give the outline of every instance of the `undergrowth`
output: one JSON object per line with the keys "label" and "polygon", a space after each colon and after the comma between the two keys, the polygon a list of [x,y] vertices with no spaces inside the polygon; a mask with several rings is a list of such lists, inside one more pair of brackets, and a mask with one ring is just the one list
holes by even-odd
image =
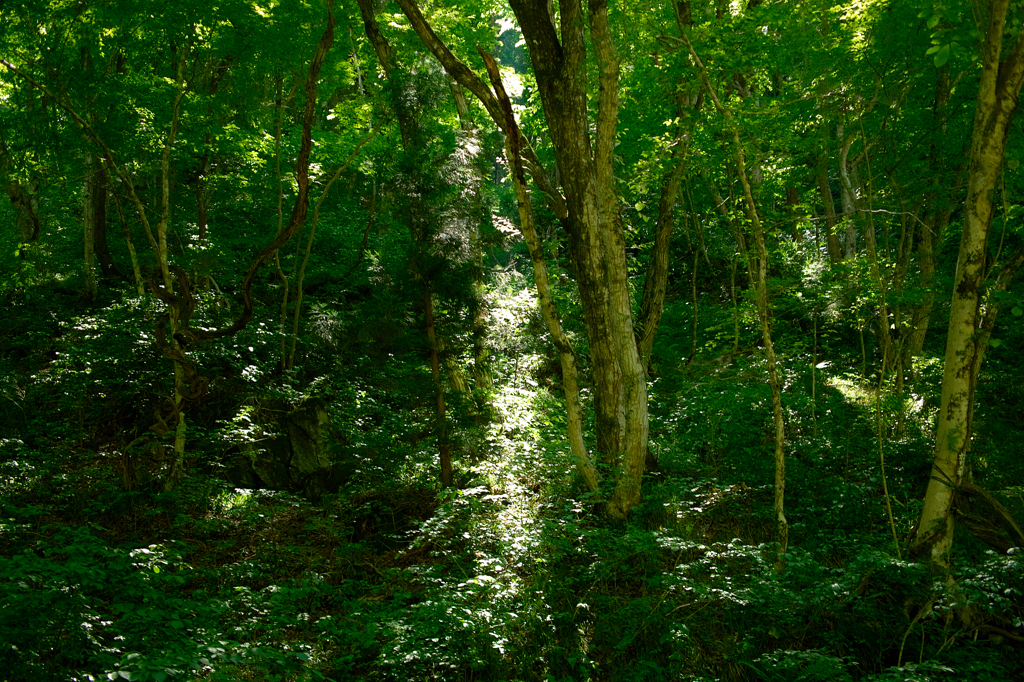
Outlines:
{"label": "undergrowth", "polygon": [[[542,341],[517,336],[515,353],[495,358],[496,387],[486,419],[469,413],[457,425],[457,488],[436,487],[424,371],[365,354],[317,382],[318,395],[329,402],[333,444],[350,462],[338,486],[317,496],[235,487],[222,478],[238,403],[216,393],[204,421],[198,418],[189,476],[171,493],[160,486],[161,461],[144,477],[116,423],[85,417],[132,398],[101,362],[103,313],[84,322],[62,327],[74,353],[57,341],[54,358],[21,357],[37,375],[21,375],[25,406],[52,405],[62,422],[21,421],[0,440],[0,677],[6,680],[479,680],[652,682],[674,680],[1007,680],[1016,674],[1024,569],[1019,553],[995,554],[967,536],[957,538],[954,583],[938,581],[894,544],[884,505],[878,459],[878,423],[869,383],[845,373],[792,371],[788,377],[790,550],[778,572],[773,533],[769,413],[761,361],[754,351],[726,358],[699,355],[689,366],[661,354],[652,401],[652,455],[658,462],[646,475],[644,501],[626,525],[608,524],[598,512],[602,500],[585,492],[569,460],[558,386]],[[929,407],[908,398],[899,421],[884,424],[888,484],[899,538],[906,539],[917,514],[928,461]],[[268,361],[243,350],[223,354],[223,362],[255,366]],[[140,356],[137,370],[159,384],[160,359]],[[517,305],[507,319],[530,325],[529,306]],[[816,381],[813,403],[797,387]],[[1004,452],[992,451],[986,465],[995,470]]]}

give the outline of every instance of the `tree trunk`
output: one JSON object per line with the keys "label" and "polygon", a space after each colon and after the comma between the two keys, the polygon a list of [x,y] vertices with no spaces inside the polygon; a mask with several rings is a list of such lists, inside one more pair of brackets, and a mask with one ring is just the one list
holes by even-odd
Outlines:
{"label": "tree trunk", "polygon": [[[375,137],[380,127],[371,130],[357,145],[355,149],[343,165],[337,169],[326,184],[315,205],[309,233],[302,260],[295,275],[295,294],[294,309],[292,315],[291,339],[287,357],[286,369],[290,371],[294,368],[304,292],[304,280],[307,267],[311,254],[321,208],[333,185],[356,157],[364,145]],[[361,260],[374,214],[375,200],[375,194],[371,202],[370,217],[360,250],[356,260],[357,264]],[[346,280],[347,275],[341,279]]]}
{"label": "tree trunk", "polygon": [[[683,162],[689,147],[689,135],[683,131],[682,126],[678,126],[673,140],[670,167],[663,182],[655,228],[654,244],[644,283],[640,307],[639,349],[641,361],[645,369],[649,369],[655,336],[660,323],[668,277],[671,236],[675,225],[674,216],[676,200],[680,191],[686,166]],[[684,112],[681,105],[678,110],[681,119]]]}
{"label": "tree trunk", "polygon": [[27,244],[37,240],[40,230],[39,207],[36,193],[36,183],[32,182],[26,184],[13,177],[12,172],[14,170],[10,152],[4,139],[0,132],[0,177],[3,177],[6,190],[14,211],[18,230],[20,244]]}
{"label": "tree trunk", "polygon": [[[855,219],[856,211],[855,199],[853,193],[854,183],[850,182],[841,182],[840,194],[843,213],[844,236],[843,247],[843,257],[850,260],[856,256],[856,236],[857,236]],[[841,179],[844,171],[848,173],[855,173],[856,169],[845,166],[845,159],[849,152],[850,146],[856,138],[852,135],[845,138],[844,126],[840,124],[837,129],[837,135],[840,145],[839,150]]]}
{"label": "tree trunk", "polygon": [[182,304],[190,294],[184,290],[187,279],[182,281],[178,293],[180,299],[175,299],[174,288],[168,259],[167,244],[167,234],[170,218],[170,156],[178,130],[180,107],[184,94],[184,69],[186,58],[186,51],[182,47],[177,66],[176,91],[170,129],[162,151],[161,172],[160,218],[157,227],[157,258],[162,275],[165,291],[170,300],[177,303],[167,305],[169,355],[174,365],[174,390],[172,396],[173,413],[176,418],[173,454],[170,471],[164,485],[167,490],[177,486],[183,473],[185,444],[187,431],[184,410],[186,400],[191,394],[191,388],[187,385],[190,372],[178,332],[180,328],[188,323],[188,314],[182,314],[188,307]]}
{"label": "tree trunk", "polygon": [[471,161],[474,167],[473,182],[473,196],[470,220],[474,226],[472,238],[472,331],[474,388],[477,399],[474,403],[479,413],[486,413],[486,397],[493,390],[493,378],[490,365],[490,354],[486,343],[487,329],[487,314],[485,292],[483,252],[479,229],[485,215],[482,194],[484,182],[483,159],[479,158],[483,147],[477,127],[470,116],[469,106],[463,86],[452,78],[450,87],[463,133],[476,151]]}
{"label": "tree trunk", "polygon": [[434,385],[435,395],[435,436],[437,440],[439,451],[440,480],[443,487],[450,487],[453,483],[453,473],[451,457],[452,447],[448,434],[446,411],[445,393],[440,370],[441,363],[439,353],[434,311],[433,294],[428,285],[423,287],[425,324],[432,381]]}
{"label": "tree trunk", "polygon": [[1010,56],[1001,64],[1000,55],[1009,0],[992,0],[989,6],[988,26],[982,51],[983,66],[976,109],[970,155],[970,170],[962,236],[954,284],[946,349],[940,408],[932,473],[924,498],[924,504],[912,547],[914,555],[939,568],[948,568],[948,555],[952,545],[954,520],[953,505],[958,486],[964,481],[967,457],[971,441],[975,382],[987,339],[979,325],[986,263],[986,243],[993,215],[993,195],[997,190],[1007,139],[1008,128],[1017,105],[1024,74],[1024,31],[1018,36]]}
{"label": "tree trunk", "polygon": [[108,244],[107,227],[107,212],[108,190],[110,183],[109,173],[100,159],[96,159],[96,168],[86,181],[90,184],[91,196],[91,205],[86,208],[92,215],[92,223],[93,249],[100,271],[100,275],[105,281],[124,280],[123,276],[114,263]]}
{"label": "tree trunk", "polygon": [[600,487],[598,474],[586,446],[583,434],[583,415],[578,382],[578,375],[574,351],[563,329],[558,309],[551,292],[550,283],[541,243],[535,227],[532,207],[528,192],[520,154],[520,135],[511,104],[502,84],[499,70],[493,59],[481,49],[490,78],[505,116],[505,123],[507,148],[520,218],[520,230],[527,245],[533,266],[535,283],[542,315],[559,357],[562,374],[563,391],[566,403],[568,440],[577,470],[590,492],[597,493]]}
{"label": "tree trunk", "polygon": [[[511,0],[528,47],[559,172],[562,179],[568,212],[563,224],[569,236],[569,251],[577,279],[590,347],[595,399],[597,449],[603,462],[614,474],[607,510],[610,517],[622,520],[639,501],[648,437],[648,412],[646,374],[635,339],[619,201],[614,184],[613,159],[619,103],[618,94],[619,62],[609,29],[607,3],[603,0],[590,0],[586,14],[579,0],[565,0],[559,4],[561,36],[557,32],[542,0]],[[592,144],[587,97],[585,22],[588,28],[598,73],[596,129]]]}
{"label": "tree trunk", "polygon": [[737,174],[743,188],[747,217],[752,227],[756,254],[756,263],[748,263],[748,271],[756,291],[756,306],[766,355],[769,384],[771,390],[775,448],[774,453],[775,476],[773,509],[775,514],[777,552],[776,571],[783,568],[783,558],[788,548],[788,523],[784,511],[786,477],[785,470],[785,435],[784,418],[781,403],[781,386],[771,329],[769,300],[767,286],[767,245],[764,231],[759,217],[746,170],[746,160],[738,129],[730,111],[723,106],[711,83],[706,70],[695,51],[687,35],[683,31],[683,38],[698,69],[705,89],[719,111],[725,119],[732,136]]}
{"label": "tree trunk", "polygon": [[107,281],[124,278],[114,264],[108,245],[106,228],[109,175],[101,159],[88,155],[85,160],[89,171],[85,179],[83,209],[83,219],[85,238],[85,262],[87,289],[87,297],[91,300],[95,298],[96,292],[95,270],[94,265],[98,261],[101,277]]}
{"label": "tree trunk", "polygon": [[[438,337],[431,276],[421,262],[421,256],[427,259],[432,232],[430,211],[421,198],[429,193],[424,188],[420,170],[413,170],[411,183],[415,188],[408,198],[407,211],[408,225],[417,253],[410,254],[409,267],[423,288],[423,310],[428,353],[435,396],[435,434],[439,450],[440,481],[446,488],[453,484],[451,455],[453,447],[449,437],[446,412],[445,384],[441,375],[441,341]],[[358,0],[366,34],[377,55],[382,68],[396,93],[404,86],[396,69],[393,48],[378,28],[372,0]],[[402,96],[396,96],[392,100],[400,130],[404,152],[414,158],[420,147],[422,132],[417,115]]]}
{"label": "tree trunk", "polygon": [[[886,375],[888,368],[884,364],[894,361],[889,323],[889,313],[886,297],[887,284],[880,269],[875,226],[870,206],[865,207],[865,202],[870,200],[870,196],[866,197],[856,167],[856,163],[851,165],[848,158],[851,146],[860,133],[850,135],[841,145],[839,156],[839,172],[844,200],[844,210],[851,211],[847,218],[849,225],[861,224],[868,259],[869,273],[874,284],[878,290],[879,302],[877,311],[880,349],[883,359],[882,376]],[[865,150],[865,159],[867,151],[867,140],[862,140]],[[848,251],[847,258],[856,255]],[[851,247],[849,239],[846,246]]]}
{"label": "tree trunk", "polygon": [[843,251],[836,228],[837,224],[834,201],[828,177],[827,154],[822,151],[816,169],[815,176],[824,207],[824,214],[827,232],[827,249],[830,261],[833,265],[842,261],[843,257]]}
{"label": "tree trunk", "polygon": [[130,227],[125,216],[117,193],[112,191],[111,194],[118,218],[129,254],[129,258],[133,274],[133,279],[136,291],[141,298],[145,293],[145,281],[142,274]]}
{"label": "tree trunk", "polygon": [[942,169],[941,164],[951,90],[951,85],[948,65],[944,65],[938,72],[935,89],[935,108],[936,124],[930,151],[930,169],[936,176],[932,190],[926,195],[924,216],[921,222],[918,240],[918,265],[920,272],[919,286],[924,290],[923,300],[914,309],[911,315],[910,330],[906,353],[908,367],[912,369],[912,360],[921,355],[929,326],[935,298],[934,290],[936,267],[935,244],[940,242],[950,220],[951,210],[947,197],[948,191],[941,186],[942,178],[938,176]]}
{"label": "tree trunk", "polygon": [[[97,194],[101,193],[97,186],[96,173],[91,171],[85,178],[83,197],[83,231],[84,253],[85,295],[88,300],[92,301],[96,299],[97,289],[94,263],[95,259],[94,249],[95,241],[96,222],[98,218],[96,214]],[[93,167],[93,157],[89,154],[86,158],[86,167]],[[103,198],[105,203],[105,192]]]}
{"label": "tree trunk", "polygon": [[911,317],[906,354],[909,363],[915,358],[921,355],[928,330],[935,297],[934,291],[936,267],[935,244],[945,230],[950,218],[950,211],[944,210],[937,213],[931,213],[925,216],[920,227],[917,250],[920,275],[919,284],[924,291],[923,298],[920,304],[914,307]]}
{"label": "tree trunk", "polygon": [[[528,48],[565,197],[557,191],[524,137],[506,122],[505,112],[488,86],[452,54],[427,24],[414,0],[397,0],[422,41],[433,52],[451,76],[475,95],[506,135],[516,135],[522,159],[569,236],[569,256],[580,294],[588,338],[593,372],[598,453],[611,472],[607,513],[614,519],[623,519],[638,501],[647,447],[648,426],[646,374],[634,334],[631,302],[627,279],[624,238],[613,172],[613,154],[618,114],[618,60],[609,28],[606,0],[591,0],[585,14],[580,0],[560,2],[557,29],[547,0],[512,0],[512,5]],[[585,67],[588,56],[587,34],[597,70],[596,117],[589,110]],[[592,134],[591,121],[597,121]]]}

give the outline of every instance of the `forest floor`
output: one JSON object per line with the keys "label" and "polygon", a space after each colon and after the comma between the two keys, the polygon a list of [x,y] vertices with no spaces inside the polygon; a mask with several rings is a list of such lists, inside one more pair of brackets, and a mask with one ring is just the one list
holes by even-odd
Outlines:
{"label": "forest floor", "polygon": [[[764,370],[757,352],[703,353],[686,366],[682,333],[662,339],[651,397],[653,470],[645,478],[643,503],[624,527],[602,521],[600,503],[582,491],[569,461],[556,377],[541,346],[525,346],[495,361],[496,387],[489,416],[462,421],[456,488],[436,487],[431,439],[416,436],[430,411],[397,388],[423,379],[424,369],[370,357],[348,361],[329,379],[334,433],[360,463],[339,491],[312,498],[285,491],[236,488],[224,476],[227,467],[212,424],[196,423],[196,448],[180,486],[164,492],[158,474],[164,464],[132,451],[92,414],[124,400],[123,396],[88,404],[71,388],[86,375],[88,343],[71,363],[68,338],[51,342],[58,357],[17,380],[36,387],[20,406],[51,406],[0,439],[0,671],[4,680],[593,680],[1008,680],[1018,673],[1024,568],[1017,554],[996,554],[965,533],[958,535],[954,592],[935,582],[893,540],[909,537],[927,474],[931,414],[926,399],[877,395],[861,376],[819,367],[812,376],[810,357],[786,355],[791,544],[781,572],[776,571],[772,512],[772,461]],[[81,317],[69,328],[90,335],[119,312]],[[667,311],[665,327],[683,329],[684,305]],[[895,521],[890,526],[882,490],[880,451]],[[998,491],[1012,508],[1020,489],[1004,484]],[[935,367],[922,366],[922,385],[935,381]],[[966,602],[975,620],[961,618]]]}

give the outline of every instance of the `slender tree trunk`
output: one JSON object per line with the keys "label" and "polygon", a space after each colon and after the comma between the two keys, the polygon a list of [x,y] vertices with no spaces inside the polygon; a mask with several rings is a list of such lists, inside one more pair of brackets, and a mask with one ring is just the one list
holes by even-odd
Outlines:
{"label": "slender tree trunk", "polygon": [[790,225],[790,234],[792,239],[795,244],[799,244],[803,239],[803,231],[801,228],[800,211],[799,207],[800,201],[800,197],[799,188],[795,186],[788,186],[785,190],[785,212],[786,218]]}
{"label": "slender tree trunk", "polygon": [[[865,202],[870,202],[870,192],[865,192],[856,169],[856,164],[850,165],[848,157],[851,146],[860,133],[854,133],[841,145],[839,161],[839,172],[844,194],[844,205],[854,212],[847,217],[853,225],[860,224],[868,259],[869,273],[873,283],[878,290],[879,302],[876,313],[880,348],[884,363],[894,359],[889,322],[889,312],[887,302],[887,283],[880,267],[874,219],[869,206],[865,206]],[[886,375],[889,368],[883,365],[881,375]],[[863,140],[865,151],[865,158],[867,158],[867,140]]]}
{"label": "slender tree trunk", "polygon": [[826,239],[828,255],[831,263],[835,264],[840,262],[843,258],[843,252],[837,231],[837,224],[834,201],[828,177],[827,154],[823,152],[816,167],[815,177],[824,208],[824,212],[827,234]]}
{"label": "slender tree trunk", "polygon": [[[95,255],[94,251],[95,243],[96,222],[102,216],[97,216],[96,207],[98,203],[98,196],[102,191],[98,186],[96,172],[89,172],[86,176],[83,195],[84,256],[85,290],[86,298],[91,301],[96,300],[97,288],[95,269]],[[91,155],[86,156],[86,167],[92,168],[94,161]],[[103,199],[105,203],[105,193],[103,193]]]}
{"label": "slender tree trunk", "polygon": [[[201,253],[206,254],[208,246],[209,207],[212,193],[211,184],[207,176],[210,168],[210,146],[212,137],[209,133],[205,136],[204,145],[205,151],[200,161],[195,184],[194,192],[196,208],[196,218],[198,233],[198,247]],[[210,263],[201,258],[197,267],[199,287],[204,291],[208,291],[210,287]]]}
{"label": "slender tree trunk", "polygon": [[[598,454],[612,473],[607,513],[614,519],[623,519],[637,502],[646,454],[648,430],[646,374],[635,339],[621,219],[613,169],[613,155],[618,114],[618,60],[608,23],[608,8],[605,0],[591,0],[585,13],[580,0],[565,0],[559,4],[557,28],[546,0],[512,0],[511,5],[527,43],[565,198],[557,191],[519,130],[508,127],[505,114],[492,91],[442,43],[427,24],[414,0],[397,0],[423,42],[436,55],[449,74],[476,96],[507,135],[517,135],[522,159],[568,233],[570,255],[586,323],[593,372]],[[585,69],[590,45],[597,70],[596,118],[588,108],[588,90]]]}
{"label": "slender tree trunk", "polygon": [[[679,126],[676,132],[672,146],[669,169],[663,182],[655,228],[655,237],[650,262],[646,274],[640,308],[639,351],[642,364],[646,368],[650,368],[650,360],[656,333],[660,323],[669,270],[671,236],[675,226],[674,215],[676,201],[681,188],[685,169],[684,159],[688,151],[689,135]],[[680,116],[684,113],[680,105]]]}
{"label": "slender tree trunk", "polygon": [[118,195],[116,191],[111,192],[112,201],[118,216],[118,221],[121,226],[123,234],[129,254],[129,258],[133,274],[135,289],[140,297],[144,296],[145,292],[145,280],[142,274],[130,227],[127,221]]}
{"label": "slender tree trunk", "polygon": [[[283,79],[279,74],[276,84],[276,98],[275,102],[277,113],[274,142],[276,178],[277,182],[277,226],[275,236],[280,235],[284,228],[283,206],[284,194],[284,187],[281,169],[281,152],[280,148],[282,133],[284,111],[283,88]],[[279,358],[281,369],[287,369],[286,334],[290,288],[290,280],[281,267],[279,252],[275,252],[274,259],[275,271],[282,286],[279,335]]]}
{"label": "slender tree trunk", "polygon": [[41,222],[39,216],[39,207],[37,195],[21,183],[16,181],[8,181],[7,186],[8,196],[16,215],[16,221],[19,229],[20,243],[25,244],[31,243],[37,239],[40,231]]}
{"label": "slender tree trunk", "polygon": [[733,325],[734,329],[733,340],[733,352],[735,353],[739,351],[740,329],[740,318],[736,282],[736,272],[739,260],[738,254],[734,254],[731,260],[730,277],[730,293],[733,312]]}
{"label": "slender tree trunk", "polygon": [[441,366],[435,320],[433,294],[428,286],[424,286],[424,314],[432,381],[434,385],[435,395],[435,435],[437,439],[439,451],[440,480],[443,487],[450,487],[453,483],[453,473],[451,456],[452,452],[452,445],[448,435],[445,394],[441,373]]}
{"label": "slender tree trunk", "polygon": [[733,132],[737,152],[737,168],[744,190],[750,220],[754,231],[754,239],[757,256],[755,281],[756,287],[756,304],[766,355],[771,393],[775,448],[774,455],[775,470],[774,493],[774,511],[776,522],[776,539],[779,557],[776,569],[782,568],[782,557],[788,549],[788,523],[784,511],[786,478],[785,469],[785,440],[784,421],[781,403],[781,381],[779,377],[770,321],[771,314],[767,286],[767,244],[744,168],[744,159],[738,132],[734,127]]}
{"label": "slender tree trunk", "polygon": [[109,247],[107,229],[107,210],[110,182],[110,176],[101,159],[97,159],[96,171],[92,174],[91,178],[93,193],[92,199],[94,251],[99,268],[101,277],[106,281],[123,280],[123,276],[114,263]]}
{"label": "slender tree trunk", "polygon": [[915,307],[911,316],[910,331],[906,352],[908,366],[912,366],[912,360],[921,355],[928,330],[935,299],[935,281],[936,265],[935,244],[940,242],[950,220],[951,209],[947,200],[948,189],[942,187],[941,173],[949,102],[951,95],[951,85],[948,65],[944,65],[938,72],[935,89],[935,108],[936,126],[930,152],[930,167],[935,176],[933,189],[926,196],[923,217],[919,225],[918,250],[918,265],[920,272],[919,286],[924,290],[923,300]]}
{"label": "slender tree trunk", "polygon": [[962,236],[952,297],[935,452],[932,471],[912,548],[916,556],[939,568],[948,568],[948,555],[952,546],[954,521],[953,506],[958,487],[964,482],[967,458],[971,440],[975,382],[987,340],[979,311],[983,297],[982,287],[986,269],[986,244],[994,210],[992,197],[997,189],[1006,146],[1009,125],[1017,105],[1024,76],[1024,30],[1019,34],[1008,59],[999,61],[1009,0],[992,0],[989,4],[988,24],[982,51],[982,72],[976,109],[970,155],[970,170]]}
{"label": "slender tree trunk", "polygon": [[41,224],[39,216],[39,207],[35,183],[24,183],[12,176],[14,170],[11,155],[3,136],[0,131],[0,177],[4,178],[5,188],[15,214],[20,244],[29,244],[37,239],[40,231]]}
{"label": "slender tree trunk", "polygon": [[727,225],[735,240],[737,249],[732,257],[730,277],[730,294],[733,312],[733,353],[738,352],[740,336],[740,312],[737,293],[736,272],[741,260],[747,264],[746,270],[748,285],[754,288],[753,271],[750,265],[750,258],[745,238],[732,211],[728,207],[725,200],[710,179],[705,176],[704,180],[712,196],[716,211]]}
{"label": "slender tree trunk", "polygon": [[694,243],[691,276],[691,293],[693,309],[693,316],[691,330],[691,351],[685,363],[688,368],[695,358],[697,352],[699,319],[698,306],[699,301],[698,297],[697,282],[700,250],[698,246]]}
{"label": "slender tree trunk", "polygon": [[[856,208],[853,183],[847,176],[847,182],[841,182],[841,202],[843,210],[844,239],[843,244],[843,257],[849,260],[857,256],[857,234],[855,218],[856,214]],[[840,175],[841,179],[844,172],[848,174],[855,171],[844,162],[849,153],[850,147],[856,138],[855,134],[845,137],[844,125],[840,124],[837,129],[837,136],[839,140]]]}
{"label": "slender tree trunk", "polygon": [[932,213],[925,216],[920,227],[917,250],[920,275],[919,285],[924,290],[922,302],[915,307],[911,315],[910,329],[906,354],[910,362],[921,355],[929,327],[935,296],[936,258],[934,248],[935,241],[941,235],[949,221],[950,211],[943,211],[939,213]]}
{"label": "slender tree trunk", "polygon": [[[298,335],[301,316],[301,309],[304,293],[303,286],[306,270],[311,253],[322,204],[327,197],[332,186],[356,157],[363,146],[375,137],[380,128],[373,128],[368,135],[361,140],[344,164],[335,172],[326,184],[315,205],[309,233],[302,261],[297,270],[295,277],[295,298],[291,334],[290,346],[288,351],[286,369],[290,370],[294,368]],[[366,242],[365,238],[356,262],[361,258],[362,252]],[[371,206],[371,223],[373,212],[373,206]]]}
{"label": "slender tree trunk", "polygon": [[[178,485],[183,471],[187,430],[184,409],[186,400],[191,394],[191,387],[187,385],[186,361],[178,332],[180,327],[189,321],[181,319],[183,305],[168,305],[168,337],[174,369],[173,411],[177,418],[174,433],[173,457],[165,488],[169,490]],[[157,228],[158,251],[157,256],[166,294],[171,300],[175,300],[174,287],[169,266],[167,246],[167,235],[170,218],[170,154],[178,131],[180,104],[184,94],[184,68],[186,60],[186,48],[182,45],[177,65],[176,94],[173,106],[171,126],[162,151],[160,185],[160,216]],[[188,295],[182,286],[178,293],[183,298]]]}
{"label": "slender tree trunk", "polygon": [[561,324],[560,315],[552,294],[541,242],[536,230],[520,154],[520,136],[510,101],[504,89],[497,65],[488,54],[480,50],[487,66],[490,78],[505,116],[505,122],[507,149],[520,219],[520,229],[531,257],[541,313],[558,354],[562,371],[562,385],[566,404],[568,437],[570,448],[577,470],[590,492],[597,493],[600,488],[598,473],[586,446],[583,431],[583,415],[581,403],[575,354]]}
{"label": "slender tree trunk", "polygon": [[[208,131],[204,136],[203,151],[196,173],[195,192],[199,249],[205,250],[208,244],[209,210],[213,189],[209,176],[211,165],[212,150],[211,146],[213,135]],[[217,92],[222,78],[227,74],[232,58],[228,56],[208,70],[207,93],[208,97],[207,110],[207,115],[210,119],[214,118],[213,99]],[[199,275],[199,287],[204,291],[208,291],[211,279],[208,273],[209,264],[204,264]]]}
{"label": "slender tree trunk", "polygon": [[473,383],[477,397],[476,406],[479,411],[485,412],[485,400],[493,388],[493,378],[490,365],[490,354],[486,343],[487,329],[487,311],[485,294],[483,251],[479,229],[484,217],[484,203],[482,199],[484,180],[484,168],[479,153],[483,148],[478,129],[471,117],[469,106],[463,86],[452,78],[450,87],[463,134],[468,138],[469,146],[477,150],[472,161],[474,171],[472,208],[470,219],[474,227],[472,234],[472,315]]}
{"label": "slender tree trunk", "polygon": [[[439,451],[440,479],[443,486],[448,487],[453,481],[451,455],[453,447],[449,437],[446,412],[445,384],[441,375],[441,342],[438,337],[432,285],[429,274],[421,267],[418,256],[414,254],[410,258],[410,268],[423,288],[424,318],[431,372],[435,393],[435,430]],[[358,0],[366,34],[390,83],[397,93],[403,85],[396,70],[393,48],[378,28],[372,0]],[[408,209],[409,229],[415,243],[414,248],[425,252],[429,247],[432,229],[430,225],[429,209],[423,205],[421,197],[425,192],[420,191],[422,183],[418,170],[412,182],[417,188],[409,198]],[[409,106],[404,97],[395,96],[392,103],[398,120],[403,149],[407,155],[414,156],[418,153],[419,143],[422,133],[416,114]]]}
{"label": "slender tree trunk", "polygon": [[[908,218],[907,207],[901,204],[900,235],[897,250],[896,263],[891,282],[893,290],[898,298],[898,302],[890,306],[893,322],[894,338],[893,357],[890,362],[894,373],[896,395],[902,395],[907,367],[906,342],[908,335],[906,308],[902,302],[907,283],[907,278],[915,245],[914,240],[917,230],[912,220]],[[897,421],[897,430],[901,432],[904,414],[903,401],[901,401]]]}
{"label": "slender tree trunk", "polygon": [[784,511],[786,477],[785,472],[785,433],[783,413],[781,403],[781,387],[771,330],[769,300],[767,286],[767,243],[747,174],[745,156],[738,129],[729,110],[722,105],[711,83],[704,66],[697,55],[687,35],[683,31],[683,38],[698,69],[704,86],[719,112],[723,115],[732,134],[737,174],[742,185],[747,213],[753,232],[757,260],[748,267],[756,290],[756,304],[766,355],[769,383],[771,391],[775,446],[774,455],[775,472],[774,491],[774,511],[776,522],[776,539],[778,556],[775,569],[782,570],[783,558],[788,548],[788,523]]}

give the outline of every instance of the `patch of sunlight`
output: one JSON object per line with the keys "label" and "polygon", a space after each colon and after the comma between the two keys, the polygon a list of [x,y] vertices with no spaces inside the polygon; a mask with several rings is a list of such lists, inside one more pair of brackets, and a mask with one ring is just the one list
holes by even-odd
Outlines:
{"label": "patch of sunlight", "polygon": [[870,407],[874,404],[876,389],[873,385],[867,383],[857,375],[829,376],[824,383],[840,392],[849,403],[864,407]]}
{"label": "patch of sunlight", "polygon": [[213,507],[222,513],[226,513],[244,506],[250,502],[254,492],[252,489],[236,488],[231,488],[222,491],[216,495],[213,501]]}
{"label": "patch of sunlight", "polygon": [[933,372],[941,373],[943,369],[944,361],[943,357],[933,356],[918,356],[913,359],[913,370],[917,375]]}

